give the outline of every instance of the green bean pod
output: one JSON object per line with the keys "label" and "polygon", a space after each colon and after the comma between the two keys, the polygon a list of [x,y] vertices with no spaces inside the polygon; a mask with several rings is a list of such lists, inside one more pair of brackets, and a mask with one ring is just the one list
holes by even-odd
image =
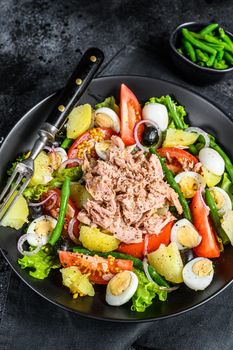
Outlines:
{"label": "green bean pod", "polygon": [[221,148],[221,147],[216,144],[213,140],[210,140],[210,147],[217,151],[223,159],[225,163],[226,170],[230,177],[231,181],[232,183],[233,181],[233,165],[230,159],[227,155]]}
{"label": "green bean pod", "polygon": [[61,235],[64,224],[65,217],[68,203],[69,198],[70,194],[70,178],[68,177],[66,177],[62,186],[61,190],[60,207],[57,223],[49,239],[48,243],[49,243],[53,246],[59,239]]}
{"label": "green bean pod", "polygon": [[203,62],[207,62],[209,60],[209,56],[205,53],[204,53],[199,49],[194,50],[196,51],[196,55],[199,61]]}
{"label": "green bean pod", "polygon": [[233,56],[227,52],[224,52],[224,57],[227,62],[231,65],[233,65]]}
{"label": "green bean pod", "polygon": [[64,149],[68,149],[70,147],[73,142],[73,140],[68,138],[65,138],[62,143],[60,147]]}
{"label": "green bean pod", "polygon": [[191,43],[186,40],[183,40],[183,43],[184,49],[191,60],[191,61],[196,62],[196,54],[194,49]]}
{"label": "green bean pod", "polygon": [[210,24],[201,30],[200,33],[202,35],[210,34],[211,33],[220,26],[216,23],[212,23],[214,24]]}
{"label": "green bean pod", "polygon": [[184,126],[177,113],[175,104],[173,102],[170,96],[168,95],[167,94],[166,99],[167,105],[171,116],[177,129],[184,129]]}
{"label": "green bean pod", "polygon": [[210,209],[210,215],[217,233],[221,239],[224,245],[229,243],[229,239],[222,227],[221,224],[220,219],[217,208],[216,207],[215,202],[211,194],[209,189],[206,189],[205,194],[206,202]]}
{"label": "green bean pod", "polygon": [[206,52],[211,54],[212,55],[216,55],[217,53],[217,51],[211,47],[207,45],[198,39],[194,38],[194,36],[185,28],[183,28],[182,31],[182,33],[185,39],[189,41],[192,45]]}
{"label": "green bean pod", "polygon": [[233,48],[233,43],[229,36],[227,35],[223,29],[224,28],[219,28],[219,32],[220,36],[225,43],[226,43]]}

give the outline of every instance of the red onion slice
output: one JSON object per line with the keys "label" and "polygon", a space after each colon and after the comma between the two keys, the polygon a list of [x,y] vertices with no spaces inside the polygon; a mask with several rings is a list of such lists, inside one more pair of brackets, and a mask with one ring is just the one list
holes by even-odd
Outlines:
{"label": "red onion slice", "polygon": [[210,140],[208,135],[205,131],[198,127],[190,127],[188,128],[184,131],[198,133],[198,135],[202,135],[204,137],[205,141],[205,147],[209,147],[210,143]]}
{"label": "red onion slice", "polygon": [[34,203],[32,202],[28,202],[28,206],[34,207],[43,205],[44,204],[52,197],[57,195],[54,193],[50,194],[45,200],[38,202]]}
{"label": "red onion slice", "polygon": [[17,248],[20,253],[20,254],[28,256],[32,256],[37,253],[38,253],[40,249],[42,246],[43,245],[39,245],[32,251],[26,251],[23,249],[23,245],[27,240],[28,234],[23,234],[25,235],[22,235],[19,239],[17,243]]}
{"label": "red onion slice", "polygon": [[134,137],[137,147],[145,152],[149,152],[149,148],[142,145],[139,140],[138,137],[138,127],[143,124],[147,124],[151,125],[157,129],[158,133],[159,139],[157,143],[158,144],[153,145],[153,147],[157,148],[161,145],[162,139],[162,132],[157,123],[154,122],[150,120],[141,120],[135,125],[134,130]]}
{"label": "red onion slice", "polygon": [[78,163],[78,165],[80,164],[82,160],[78,158],[72,158],[70,159],[65,160],[67,161],[62,162],[59,168],[58,167],[58,172],[60,172],[64,169],[65,169],[67,165],[74,163]]}
{"label": "red onion slice", "polygon": [[145,257],[147,255],[148,249],[148,242],[149,238],[148,234],[145,234],[144,241],[144,247],[143,256]]}
{"label": "red onion slice", "polygon": [[54,152],[54,148],[52,147],[46,146],[45,145],[44,150],[46,150],[50,153]]}
{"label": "red onion slice", "polygon": [[76,217],[73,217],[70,221],[68,227],[68,234],[70,238],[74,243],[78,244],[79,242],[79,240],[75,236],[73,230],[74,232],[74,225],[77,220]]}

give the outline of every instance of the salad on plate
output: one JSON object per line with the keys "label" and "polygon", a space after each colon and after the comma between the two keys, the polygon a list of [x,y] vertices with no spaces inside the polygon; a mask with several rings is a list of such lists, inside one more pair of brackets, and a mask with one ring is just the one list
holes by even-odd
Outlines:
{"label": "salad on plate", "polygon": [[[180,285],[198,291],[206,289],[214,278],[214,264],[227,244],[233,244],[233,166],[231,160],[218,144],[214,137],[201,129],[187,124],[185,107],[169,95],[149,98],[146,102],[140,103],[135,95],[125,84],[121,84],[119,104],[114,96],[109,97],[93,106],[87,103],[74,108],[70,114],[66,124],[53,143],[45,147],[35,160],[35,170],[29,185],[2,220],[2,225],[12,227],[21,232],[17,245],[20,256],[18,262],[22,269],[26,269],[32,278],[44,280],[54,269],[61,273],[64,288],[75,298],[94,297],[96,285],[102,285],[106,303],[112,306],[129,305],[132,311],[142,312],[157,300],[166,301],[170,292],[179,293]],[[29,156],[30,152],[19,155],[8,171],[9,177],[17,163]]]}

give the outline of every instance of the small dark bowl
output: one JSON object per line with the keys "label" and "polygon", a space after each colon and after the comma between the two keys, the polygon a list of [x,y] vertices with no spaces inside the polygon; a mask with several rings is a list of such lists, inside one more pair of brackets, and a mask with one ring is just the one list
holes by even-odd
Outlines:
{"label": "small dark bowl", "polygon": [[[191,81],[197,84],[206,84],[218,81],[225,77],[228,74],[232,74],[233,66],[227,69],[221,70],[217,70],[212,68],[202,67],[193,62],[178,52],[177,50],[181,45],[181,32],[182,28],[186,28],[191,31],[199,31],[203,28],[209,24],[207,23],[188,22],[190,23],[185,23],[178,26],[171,34],[169,42],[171,50],[171,57],[174,64],[179,71],[186,80]],[[233,41],[233,34],[227,31],[225,31],[229,36]]]}

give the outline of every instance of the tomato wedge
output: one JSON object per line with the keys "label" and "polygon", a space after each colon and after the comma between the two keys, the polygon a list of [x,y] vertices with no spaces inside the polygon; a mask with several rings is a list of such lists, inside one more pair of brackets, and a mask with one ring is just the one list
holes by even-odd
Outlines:
{"label": "tomato wedge", "polygon": [[69,252],[65,251],[59,251],[59,258],[61,263],[63,267],[77,266],[81,272],[81,273],[88,274],[91,281],[98,284],[108,284],[108,275],[115,274],[122,271],[127,270],[131,271],[133,268],[133,260],[116,259],[110,256],[106,259],[98,256],[90,256],[78,253]]}
{"label": "tomato wedge", "polygon": [[193,166],[198,163],[198,159],[194,156],[188,152],[182,149],[174,147],[165,147],[163,148],[157,149],[158,154],[162,157],[167,158],[167,167],[175,173],[175,174],[180,172],[183,171],[183,166],[187,167],[187,165],[191,167],[191,168],[195,167]]}
{"label": "tomato wedge", "polygon": [[82,159],[84,157],[84,153],[86,150],[88,154],[91,155],[95,156],[96,154],[94,148],[95,141],[96,142],[112,139],[110,137],[116,133],[111,129],[105,128],[93,128],[78,137],[74,142],[70,148],[68,152],[68,157],[69,159],[76,158]]}
{"label": "tomato wedge", "polygon": [[193,219],[193,223],[199,233],[202,237],[202,242],[193,250],[197,256],[209,258],[216,258],[220,256],[220,251],[217,240],[215,231],[214,230],[209,217],[209,210],[205,205],[203,201],[202,195],[200,190],[198,190],[192,200],[190,208],[192,215]]}
{"label": "tomato wedge", "polygon": [[[170,236],[172,227],[174,223],[174,221],[172,221],[167,224],[161,231],[159,235],[155,234],[149,234],[148,237],[148,247],[147,249],[148,253],[152,252],[159,248],[160,244],[163,244],[168,245],[170,241]],[[137,258],[141,259],[143,258],[144,244],[144,240],[143,242],[130,244],[122,243],[119,246],[117,250],[120,252],[131,255]]]}
{"label": "tomato wedge", "polygon": [[[42,198],[45,199],[49,196],[53,194],[54,194],[54,196],[50,198],[47,202],[43,204],[43,212],[46,214],[51,216],[55,218],[58,218],[59,211],[60,205],[60,196],[61,194],[60,189],[55,188],[57,189],[52,189],[45,193]],[[65,218],[64,230],[67,231],[68,229],[69,222],[75,217],[77,217],[78,211],[77,207],[75,205],[71,199],[69,199],[68,202],[67,210]],[[76,219],[73,228],[73,232],[76,237],[80,236],[79,235],[79,221],[77,220]]]}
{"label": "tomato wedge", "polygon": [[125,84],[121,84],[120,97],[120,106],[121,128],[121,137],[126,146],[135,144],[135,141],[133,133],[134,132],[134,128],[137,122],[141,121],[141,107],[139,102],[134,94]]}

